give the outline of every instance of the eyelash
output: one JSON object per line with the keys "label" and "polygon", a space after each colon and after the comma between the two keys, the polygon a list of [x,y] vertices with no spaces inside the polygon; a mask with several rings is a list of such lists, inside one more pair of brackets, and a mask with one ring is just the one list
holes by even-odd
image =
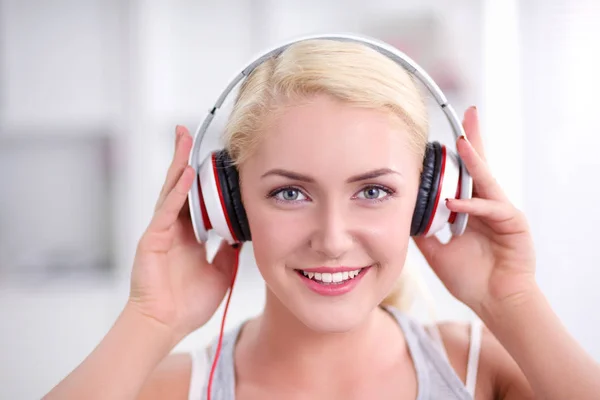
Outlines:
{"label": "eyelash", "polygon": [[[285,204],[289,204],[300,203],[307,200],[282,200],[275,197],[280,193],[289,190],[297,191],[301,193],[307,198],[310,197],[306,195],[303,190],[297,187],[293,186],[284,186],[276,189],[268,193],[266,197],[269,198],[273,198],[277,202]],[[395,191],[385,186],[379,185],[367,185],[357,192],[358,193],[363,192],[368,189],[378,189],[383,191],[388,195],[382,198],[372,199],[363,199],[369,202],[380,203],[389,199],[392,198],[395,193]]]}

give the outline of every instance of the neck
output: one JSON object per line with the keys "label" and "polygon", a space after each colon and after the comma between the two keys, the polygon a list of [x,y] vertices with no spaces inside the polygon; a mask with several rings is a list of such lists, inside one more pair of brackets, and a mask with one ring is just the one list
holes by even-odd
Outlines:
{"label": "neck", "polygon": [[309,380],[316,383],[322,379],[326,384],[334,375],[344,379],[340,374],[346,374],[348,379],[364,375],[366,369],[372,369],[374,360],[383,367],[400,359],[400,353],[406,353],[403,336],[395,320],[384,310],[378,307],[371,312],[364,322],[350,331],[342,333],[325,333],[313,331],[300,321],[267,289],[265,310],[261,316],[249,324],[247,338],[248,354],[254,361],[254,366],[268,366],[270,371],[281,371],[287,375],[291,374],[300,380]]}

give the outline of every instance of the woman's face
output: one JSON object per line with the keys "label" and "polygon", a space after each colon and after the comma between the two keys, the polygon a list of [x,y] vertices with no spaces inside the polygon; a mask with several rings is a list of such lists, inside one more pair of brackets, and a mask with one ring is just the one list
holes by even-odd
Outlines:
{"label": "woman's face", "polygon": [[268,124],[264,138],[254,154],[239,168],[243,200],[249,221],[256,261],[269,289],[281,303],[305,325],[317,331],[336,332],[347,331],[363,321],[391,290],[403,267],[407,251],[411,220],[417,194],[421,161],[409,146],[409,133],[391,122],[387,114],[379,111],[355,108],[322,95],[301,104],[288,106]]}

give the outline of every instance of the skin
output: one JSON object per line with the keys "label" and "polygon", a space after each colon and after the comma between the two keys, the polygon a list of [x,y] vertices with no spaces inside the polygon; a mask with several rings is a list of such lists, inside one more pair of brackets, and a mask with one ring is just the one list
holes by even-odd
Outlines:
{"label": "skin", "polygon": [[[408,133],[378,111],[356,109],[322,96],[289,107],[271,125],[255,156],[240,168],[242,193],[252,232],[256,260],[267,287],[267,301],[263,314],[245,324],[235,350],[236,399],[290,398],[343,399],[380,398],[415,399],[418,383],[402,332],[394,321],[378,305],[402,270],[409,239],[409,226],[417,191],[419,159],[408,150]],[[471,214],[466,234],[443,246],[433,238],[414,239],[435,273],[457,299],[473,309],[485,323],[476,393],[476,399],[572,398],[592,399],[600,392],[600,368],[565,330],[535,283],[535,254],[526,218],[510,203],[486,165],[475,108],[469,108],[463,123],[468,138],[457,140],[457,150],[474,179],[475,198],[447,202],[450,209]],[[236,250],[223,243],[212,264],[207,263],[204,245],[196,243],[184,202],[195,172],[187,164],[192,141],[187,129],[178,126],[176,151],[152,220],[139,243],[133,268],[131,296],[113,327],[89,357],[51,391],[45,398],[129,399],[188,398],[191,359],[185,355],[167,355],[182,338],[207,322],[222,300],[234,274]],[[320,266],[373,266],[353,292],[335,299],[321,297],[308,290],[293,269]],[[439,325],[452,367],[464,382],[470,334],[465,326],[450,323]],[[396,172],[349,183],[349,177],[385,167]],[[265,173],[279,168],[311,177],[311,182]],[[269,193],[287,185],[300,189],[296,192],[268,197]],[[392,194],[364,191],[374,184],[391,190]]]}

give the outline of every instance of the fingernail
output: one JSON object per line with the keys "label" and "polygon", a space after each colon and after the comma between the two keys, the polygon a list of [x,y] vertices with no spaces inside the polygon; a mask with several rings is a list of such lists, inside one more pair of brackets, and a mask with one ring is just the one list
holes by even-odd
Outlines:
{"label": "fingernail", "polygon": [[474,115],[475,115],[476,119],[480,118],[479,117],[479,115],[477,107],[474,104],[472,107]]}

